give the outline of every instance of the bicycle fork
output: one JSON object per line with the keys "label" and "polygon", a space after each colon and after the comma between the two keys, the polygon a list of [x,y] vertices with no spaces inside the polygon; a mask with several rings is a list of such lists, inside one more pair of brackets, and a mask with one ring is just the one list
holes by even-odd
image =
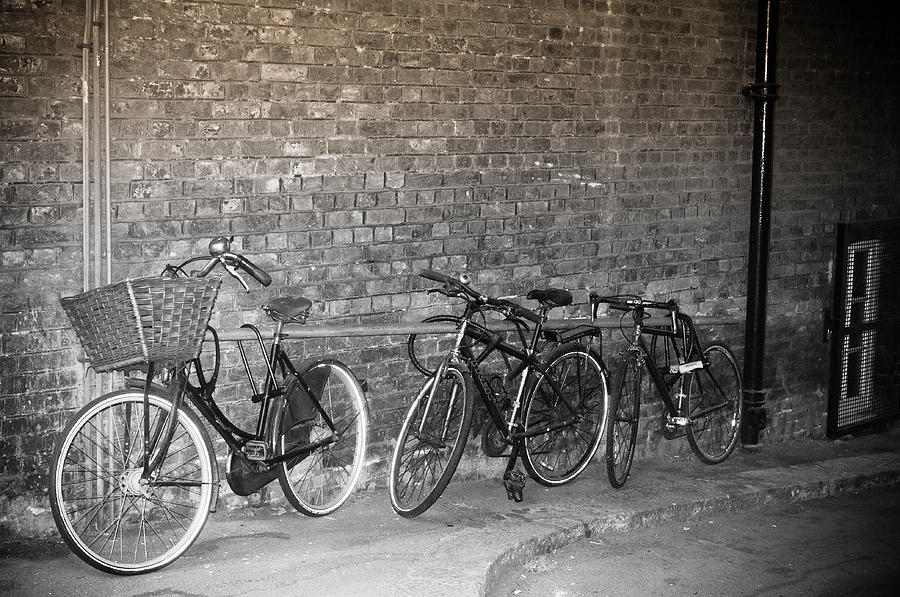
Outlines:
{"label": "bicycle fork", "polygon": [[[448,369],[451,361],[458,360],[460,353],[460,347],[465,337],[468,320],[463,320],[457,332],[457,336],[453,347],[448,355],[442,361],[436,370],[432,379],[432,383],[425,401],[417,431],[420,442],[423,438],[425,426],[427,420],[440,384]],[[449,427],[450,420],[457,397],[455,385],[448,402],[448,406],[437,443],[434,447],[442,449],[446,446],[446,437]]]}
{"label": "bicycle fork", "polygon": [[149,363],[144,389],[142,422],[143,428],[143,451],[141,477],[141,485],[156,478],[168,453],[169,446],[173,438],[178,421],[178,416],[184,397],[185,388],[187,383],[187,376],[182,369],[177,370],[170,384],[171,410],[167,416],[155,419],[151,430],[149,398],[154,370],[154,363]]}

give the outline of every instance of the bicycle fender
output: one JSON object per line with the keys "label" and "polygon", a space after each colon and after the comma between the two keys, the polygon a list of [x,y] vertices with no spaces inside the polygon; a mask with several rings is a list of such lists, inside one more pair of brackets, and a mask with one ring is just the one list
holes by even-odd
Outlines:
{"label": "bicycle fender", "polygon": [[549,340],[557,342],[562,344],[580,339],[586,337],[596,337],[601,335],[601,328],[590,325],[581,325],[570,329],[561,331],[550,330],[544,332],[545,337]]}

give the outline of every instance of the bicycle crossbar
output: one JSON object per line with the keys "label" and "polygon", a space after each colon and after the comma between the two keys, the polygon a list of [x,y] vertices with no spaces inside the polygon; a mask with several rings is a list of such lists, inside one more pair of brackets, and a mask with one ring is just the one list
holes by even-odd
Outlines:
{"label": "bicycle crossbar", "polygon": [[[282,339],[307,338],[363,337],[421,334],[449,334],[456,331],[456,325],[449,323],[385,323],[381,324],[330,324],[314,325],[286,324],[283,328]],[[565,330],[584,325],[591,325],[603,329],[616,329],[631,322],[622,322],[619,316],[599,318],[592,323],[587,319],[566,319],[548,320],[544,327],[548,330]],[[695,325],[701,327],[705,326],[736,325],[743,322],[743,318],[710,316],[697,316],[692,318]],[[218,330],[219,339],[231,341],[256,339],[256,335],[249,329]],[[643,321],[643,326],[671,327],[671,319],[667,317],[652,317]],[[487,327],[494,331],[512,331],[517,328],[513,323],[506,321],[488,322]],[[262,331],[262,335],[271,337],[274,332]]]}

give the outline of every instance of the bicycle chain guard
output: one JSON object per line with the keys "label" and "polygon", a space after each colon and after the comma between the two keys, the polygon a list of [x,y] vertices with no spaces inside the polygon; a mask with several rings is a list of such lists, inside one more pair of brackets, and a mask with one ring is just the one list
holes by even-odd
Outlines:
{"label": "bicycle chain guard", "polygon": [[523,501],[523,491],[525,483],[525,476],[522,472],[515,470],[510,470],[505,472],[503,480],[508,499],[513,500],[517,503]]}
{"label": "bicycle chain guard", "polygon": [[277,478],[278,470],[276,466],[269,469],[253,469],[247,466],[241,458],[232,451],[228,458],[226,470],[226,479],[229,486],[237,496],[246,496],[258,491],[263,487],[272,481]]}

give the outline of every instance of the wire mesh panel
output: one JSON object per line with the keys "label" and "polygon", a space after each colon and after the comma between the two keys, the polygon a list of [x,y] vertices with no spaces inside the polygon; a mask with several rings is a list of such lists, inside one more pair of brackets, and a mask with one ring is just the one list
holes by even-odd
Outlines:
{"label": "wire mesh panel", "polygon": [[832,351],[831,385],[828,415],[828,436],[833,437],[898,416],[900,412],[900,285],[900,220],[875,222],[846,223],[839,225],[836,265]]}

